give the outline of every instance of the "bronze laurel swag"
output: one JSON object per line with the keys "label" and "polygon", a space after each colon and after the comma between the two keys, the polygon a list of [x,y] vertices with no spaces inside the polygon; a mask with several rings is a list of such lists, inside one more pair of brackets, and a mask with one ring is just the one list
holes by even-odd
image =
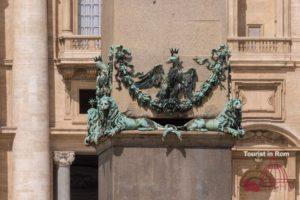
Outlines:
{"label": "bronze laurel swag", "polygon": [[[178,55],[179,49],[170,49],[171,55],[167,62],[172,65],[167,74],[165,74],[162,65],[158,65],[145,74],[135,72],[134,67],[131,63],[132,57],[130,50],[120,45],[115,45],[110,48],[108,65],[104,63],[101,57],[95,57],[97,78],[96,79],[96,98],[90,100],[91,107],[88,111],[88,132],[85,140],[85,144],[90,145],[97,145],[101,138],[114,135],[124,130],[137,130],[142,131],[159,130],[163,130],[163,138],[170,133],[176,134],[180,140],[181,138],[182,130],[203,132],[210,131],[220,131],[236,137],[242,136],[245,133],[241,126],[242,112],[242,102],[238,99],[229,99],[225,106],[223,111],[214,119],[194,119],[182,126],[177,126],[169,124],[165,126],[159,124],[150,119],[142,118],[133,119],[120,112],[116,102],[111,96],[112,86],[112,70],[116,70],[115,78],[118,83],[118,89],[122,89],[123,86],[128,89],[131,96],[136,99],[140,106],[151,109],[157,112],[164,113],[184,112],[202,104],[204,98],[207,96],[218,86],[225,88],[222,83],[228,80],[228,97],[230,94],[230,68],[228,60],[230,55],[227,45],[222,45],[217,49],[213,49],[211,55],[211,59],[197,57],[193,60],[200,65],[205,65],[211,73],[208,79],[202,85],[199,91],[194,92],[198,78],[195,68],[191,68],[186,71],[183,70],[183,63]],[[154,100],[150,95],[143,92],[142,90],[153,87],[160,88]],[[182,101],[180,96],[184,96]]]}

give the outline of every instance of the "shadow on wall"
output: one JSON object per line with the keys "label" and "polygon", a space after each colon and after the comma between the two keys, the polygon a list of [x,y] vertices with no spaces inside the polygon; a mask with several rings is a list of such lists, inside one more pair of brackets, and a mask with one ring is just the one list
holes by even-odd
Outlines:
{"label": "shadow on wall", "polygon": [[246,36],[246,16],[247,4],[246,0],[238,0],[238,36],[242,37]]}
{"label": "shadow on wall", "polygon": [[5,35],[5,31],[7,27],[5,23],[6,18],[5,17],[5,10],[8,6],[8,0],[1,0],[0,3],[0,111],[1,109],[0,116],[0,126],[6,126],[7,124],[7,100],[6,96],[7,92],[7,80],[6,73],[8,69],[8,68],[5,67],[3,62],[6,57]]}

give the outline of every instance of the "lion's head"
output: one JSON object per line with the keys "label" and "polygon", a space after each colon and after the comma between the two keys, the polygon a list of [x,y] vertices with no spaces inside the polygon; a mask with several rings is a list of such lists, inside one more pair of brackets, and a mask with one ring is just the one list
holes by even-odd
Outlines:
{"label": "lion's head", "polygon": [[93,144],[97,144],[100,137],[104,136],[106,130],[110,129],[114,127],[120,123],[118,119],[120,116],[120,112],[116,103],[111,97],[107,96],[104,96],[98,99],[97,100],[97,109],[95,108],[90,108],[88,111],[88,134],[85,139],[85,144],[89,145]]}
{"label": "lion's head", "polygon": [[221,121],[222,127],[229,127],[237,129],[241,129],[242,111],[242,104],[241,100],[237,99],[230,99],[226,104],[223,111],[218,117],[220,119],[222,119],[222,123]]}
{"label": "lion's head", "polygon": [[115,101],[112,97],[106,96],[104,96],[99,99],[97,104],[97,108],[101,114],[101,118],[104,120],[109,120],[109,121],[113,120],[117,117],[120,112],[117,105]]}
{"label": "lion's head", "polygon": [[230,109],[237,110],[241,110],[242,108],[242,103],[240,99],[231,99],[231,101],[230,99],[227,105],[229,110]]}

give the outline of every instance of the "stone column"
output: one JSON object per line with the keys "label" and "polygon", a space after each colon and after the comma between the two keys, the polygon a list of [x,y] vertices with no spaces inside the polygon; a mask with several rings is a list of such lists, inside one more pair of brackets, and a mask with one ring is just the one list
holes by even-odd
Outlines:
{"label": "stone column", "polygon": [[70,200],[70,166],[74,160],[75,158],[75,154],[74,152],[66,151],[61,152],[57,151],[59,152],[54,152],[54,160],[57,166],[57,171],[56,178],[57,176],[56,183],[56,189],[57,187],[56,195],[56,199],[59,200]]}
{"label": "stone column", "polygon": [[63,31],[62,29],[64,35],[65,34],[71,34],[72,30],[71,21],[71,0],[63,0]]}
{"label": "stone column", "polygon": [[50,180],[51,176],[50,171],[49,138],[49,127],[48,78],[47,15],[47,0],[14,0],[14,58],[12,70],[13,70],[13,123],[17,128],[13,144],[13,200],[49,200],[51,195],[50,192]]}

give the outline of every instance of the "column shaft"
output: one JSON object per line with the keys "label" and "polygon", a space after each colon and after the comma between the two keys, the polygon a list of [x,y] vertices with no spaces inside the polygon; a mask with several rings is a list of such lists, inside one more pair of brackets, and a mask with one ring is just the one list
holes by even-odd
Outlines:
{"label": "column shaft", "polygon": [[70,200],[70,166],[57,166],[57,200]]}
{"label": "column shaft", "polygon": [[47,0],[14,0],[14,51],[13,74],[13,106],[14,124],[17,128],[13,146],[13,179],[14,183],[13,192],[13,200],[50,200],[50,171],[49,148],[49,138],[48,83],[48,59],[47,36]]}
{"label": "column shaft", "polygon": [[56,181],[56,189],[57,187],[56,194],[56,200],[70,200],[70,166],[74,160],[75,158],[75,152],[65,151],[57,151],[55,152],[54,153],[54,160],[57,166]]}

